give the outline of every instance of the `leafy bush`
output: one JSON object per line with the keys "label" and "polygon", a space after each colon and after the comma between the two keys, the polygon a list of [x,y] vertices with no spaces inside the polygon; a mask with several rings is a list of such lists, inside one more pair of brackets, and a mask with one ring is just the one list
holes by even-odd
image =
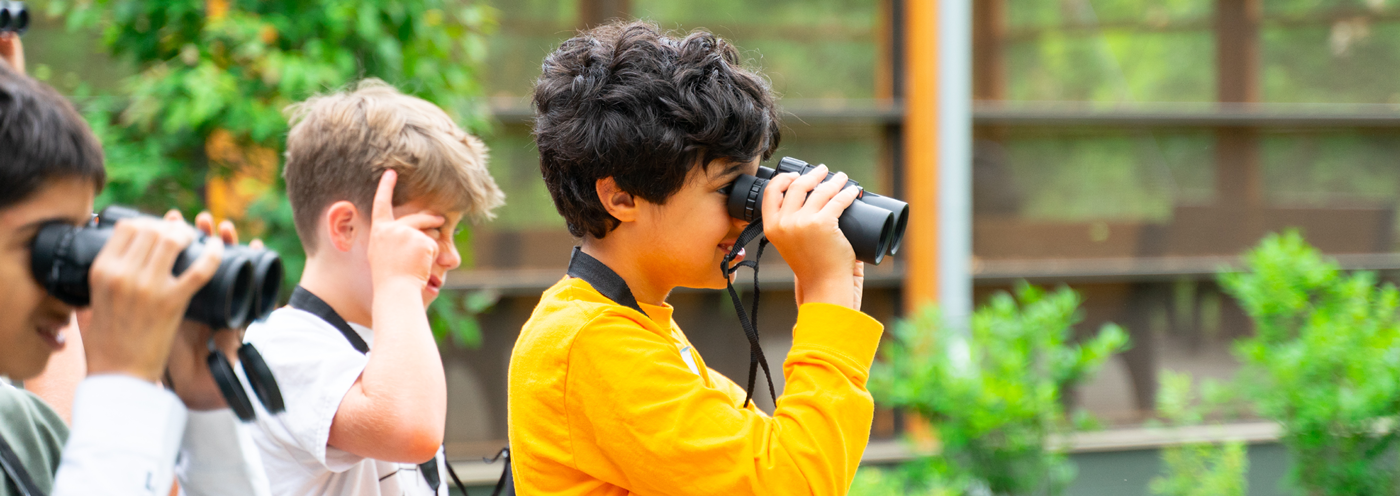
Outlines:
{"label": "leafy bush", "polygon": [[1378,285],[1377,276],[1370,272],[1342,273],[1335,262],[1324,258],[1295,231],[1269,237],[1246,255],[1247,272],[1223,274],[1219,279],[1225,290],[1235,298],[1257,326],[1257,336],[1238,342],[1234,351],[1243,364],[1240,379],[1259,414],[1282,425],[1282,442],[1293,458],[1292,479],[1309,495],[1397,495],[1397,468],[1393,451],[1397,434],[1392,422],[1400,409],[1400,293],[1392,284]]}
{"label": "leafy bush", "polygon": [[[486,34],[494,29],[494,10],[482,4],[440,0],[174,0],[155,2],[139,0],[52,0],[47,8],[51,15],[65,15],[69,29],[97,29],[105,51],[134,63],[138,72],[121,83],[117,95],[86,95],[78,100],[106,150],[109,184],[98,202],[138,205],[156,213],[175,206],[189,215],[224,197],[229,207],[214,212],[231,216],[246,236],[262,237],[287,263],[288,286],[299,279],[304,258],[277,169],[288,127],[283,108],[313,95],[341,88],[359,79],[375,77],[440,106],[470,129],[485,130],[487,121],[478,72],[486,53]],[[464,344],[480,340],[469,307],[482,296],[445,297],[433,306],[435,334]]]}
{"label": "leafy bush", "polygon": [[[1247,452],[1244,443],[1239,441],[1229,441],[1222,443],[1193,443],[1162,448],[1162,458],[1165,474],[1149,482],[1152,493],[1164,496],[1245,496],[1247,487],[1245,475],[1248,468]],[[1202,420],[1203,414],[1192,393],[1192,379],[1189,374],[1164,371],[1158,395],[1158,413],[1172,425],[1181,426],[1199,424]]]}
{"label": "leafy bush", "polygon": [[1080,296],[1065,287],[1052,293],[1024,284],[1016,290],[1016,297],[1001,292],[973,315],[970,334],[944,326],[937,311],[929,308],[894,327],[894,340],[883,348],[883,359],[873,370],[869,388],[883,404],[917,413],[932,422],[942,446],[937,458],[922,463],[936,467],[944,480],[1000,495],[1056,493],[1073,478],[1074,468],[1062,454],[1046,448],[1047,436],[1066,431],[1068,423],[1060,393],[1086,378],[1111,356],[1126,347],[1127,336],[1117,325],[1105,325],[1095,337],[1080,345],[1071,344],[1072,327],[1079,319]]}

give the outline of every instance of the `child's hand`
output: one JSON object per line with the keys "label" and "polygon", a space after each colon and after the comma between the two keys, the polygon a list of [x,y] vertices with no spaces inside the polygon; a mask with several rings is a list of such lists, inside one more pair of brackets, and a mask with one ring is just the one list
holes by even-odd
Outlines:
{"label": "child's hand", "polygon": [[383,173],[373,202],[368,256],[373,284],[376,290],[398,283],[411,283],[415,289],[414,295],[421,291],[429,281],[432,265],[438,254],[439,243],[422,231],[438,228],[445,224],[445,217],[423,213],[413,213],[396,219],[393,210],[392,199],[398,173],[391,169]]}
{"label": "child's hand", "polygon": [[108,373],[122,373],[156,383],[165,369],[176,333],[191,298],[215,274],[223,254],[223,244],[216,242],[206,243],[203,253],[179,276],[171,275],[176,258],[193,240],[193,234],[183,222],[140,218],[118,221],[110,239],[99,253],[90,270],[92,309],[91,325],[83,329],[89,375]]}
{"label": "child's hand", "polygon": [[797,282],[798,305],[808,302],[826,302],[859,310],[863,268],[857,260],[850,244],[838,227],[838,217],[858,197],[859,191],[856,187],[841,189],[847,182],[847,175],[838,172],[830,181],[822,182],[829,170],[822,164],[804,176],[788,173],[777,175],[770,181],[765,192],[762,207],[766,235],[794,271]]}
{"label": "child's hand", "polygon": [[17,72],[22,75],[26,73],[24,53],[23,46],[19,36],[15,33],[7,32],[5,33],[0,33],[0,60],[8,63]]}

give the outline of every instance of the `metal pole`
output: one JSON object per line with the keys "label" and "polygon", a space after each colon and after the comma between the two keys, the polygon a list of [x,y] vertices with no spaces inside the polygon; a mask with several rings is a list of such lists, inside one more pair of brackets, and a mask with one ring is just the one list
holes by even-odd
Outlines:
{"label": "metal pole", "polygon": [[970,0],[940,0],[938,12],[938,155],[938,245],[939,297],[946,321],[952,329],[966,329],[972,309],[970,261],[972,254],[972,189],[971,176],[972,154],[972,17]]}

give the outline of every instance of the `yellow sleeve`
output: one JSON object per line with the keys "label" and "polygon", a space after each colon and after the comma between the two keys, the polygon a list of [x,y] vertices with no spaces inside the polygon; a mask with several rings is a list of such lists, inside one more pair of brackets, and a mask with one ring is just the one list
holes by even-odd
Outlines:
{"label": "yellow sleeve", "polygon": [[671,342],[623,317],[606,315],[593,320],[578,334],[570,352],[566,406],[570,444],[579,470],[640,495],[846,494],[868,440],[874,405],[865,385],[883,326],[865,314],[836,305],[808,304],[800,307],[791,351],[782,367],[787,386],[771,418],[754,410],[744,409],[722,389],[706,387],[700,377],[688,369]]}

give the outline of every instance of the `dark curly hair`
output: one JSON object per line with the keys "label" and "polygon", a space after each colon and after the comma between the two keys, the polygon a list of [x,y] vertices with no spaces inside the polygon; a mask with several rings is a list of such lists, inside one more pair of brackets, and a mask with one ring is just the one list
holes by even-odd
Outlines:
{"label": "dark curly hair", "polygon": [[96,193],[102,191],[106,176],[100,143],[87,124],[69,102],[51,87],[17,72],[4,62],[0,60],[0,209],[10,208],[24,201],[44,187],[50,180],[72,178],[82,179],[91,183]]}
{"label": "dark curly hair", "polygon": [[541,173],[556,206],[574,236],[602,238],[620,224],[604,208],[596,192],[596,180],[612,176],[621,190],[660,205],[682,188],[689,173],[699,163],[707,166],[717,159],[740,163],[769,158],[780,142],[779,115],[767,81],[757,73],[741,66],[737,49],[709,32],[697,31],[678,39],[663,33],[652,23],[636,21],[598,26],[564,42],[545,59],[532,96],[535,109],[534,137],[540,153]]}

